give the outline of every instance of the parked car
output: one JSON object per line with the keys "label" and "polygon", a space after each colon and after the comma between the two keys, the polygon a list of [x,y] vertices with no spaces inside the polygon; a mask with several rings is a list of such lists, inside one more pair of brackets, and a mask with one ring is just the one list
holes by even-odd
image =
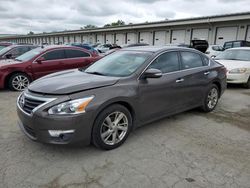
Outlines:
{"label": "parked car", "polygon": [[101,44],[103,45],[99,45],[95,48],[98,52],[103,53],[107,52],[109,49],[110,51],[110,49],[112,46],[112,44]]}
{"label": "parked car", "polygon": [[100,53],[93,47],[87,44],[77,43],[73,43],[70,45],[75,46],[87,49],[87,50],[91,51],[91,52],[96,54],[97,55]]}
{"label": "parked car", "polygon": [[0,51],[0,60],[5,59],[13,59],[33,49],[38,47],[39,46],[29,45],[13,45],[6,47]]}
{"label": "parked car", "polygon": [[124,48],[132,47],[143,46],[149,46],[149,44],[145,43],[136,43],[132,44],[127,44],[121,47]]}
{"label": "parked car", "polygon": [[226,49],[240,47],[250,47],[250,42],[248,41],[240,40],[236,40],[238,41],[231,41],[225,42],[223,46],[225,50]]}
{"label": "parked car", "polygon": [[218,55],[215,59],[226,67],[228,71],[227,74],[227,83],[236,84],[244,84],[245,88],[250,88],[250,47],[242,47],[238,48],[235,48],[229,49]]}
{"label": "parked car", "polygon": [[209,46],[208,42],[206,40],[202,40],[194,39],[195,40],[191,40],[190,45],[190,46],[188,47],[193,48],[200,51],[200,52],[205,53],[207,50]]}
{"label": "parked car", "polygon": [[209,46],[206,52],[204,53],[207,54],[208,57],[215,57],[221,53],[225,50],[222,46],[218,45],[209,45]]}
{"label": "parked car", "polygon": [[40,47],[32,50],[12,60],[0,60],[0,89],[8,87],[12,90],[21,91],[25,89],[30,83],[32,81],[51,73],[68,69],[79,68],[84,67],[96,61],[100,57],[94,53],[93,53],[82,48],[70,46],[48,46],[44,47]]}
{"label": "parked car", "polygon": [[215,108],[220,97],[223,93],[226,87],[226,70],[224,66],[210,59],[204,54],[196,50],[185,48],[139,47],[122,49],[99,60],[90,66],[85,70],[76,69],[57,73],[49,75],[38,80],[29,86],[17,99],[17,112],[20,120],[19,125],[25,134],[31,139],[39,142],[57,144],[83,143],[86,144],[93,143],[94,145],[103,149],[113,149],[121,145],[127,138],[132,129],[155,120],[190,109],[200,107],[206,112],[210,112]]}
{"label": "parked car", "polygon": [[0,51],[4,48],[9,46],[13,44],[9,42],[0,42]]}

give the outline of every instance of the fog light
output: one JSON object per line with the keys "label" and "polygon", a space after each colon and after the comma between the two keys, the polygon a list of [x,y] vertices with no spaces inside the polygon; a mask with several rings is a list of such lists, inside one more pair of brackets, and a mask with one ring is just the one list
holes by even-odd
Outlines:
{"label": "fog light", "polygon": [[50,136],[55,137],[60,137],[60,135],[71,134],[72,134],[76,131],[74,130],[48,130],[48,131],[50,135]]}

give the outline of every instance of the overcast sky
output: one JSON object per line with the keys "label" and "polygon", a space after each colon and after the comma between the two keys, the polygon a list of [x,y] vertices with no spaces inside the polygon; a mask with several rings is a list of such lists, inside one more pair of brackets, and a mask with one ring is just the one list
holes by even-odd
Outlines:
{"label": "overcast sky", "polygon": [[249,0],[0,0],[0,34],[27,34],[30,30],[36,33],[45,32],[79,29],[87,24],[91,24],[99,26],[103,26],[104,24],[116,21],[120,19],[128,23],[139,23],[149,21],[158,21],[168,19],[176,19],[210,15],[250,11],[250,4]]}

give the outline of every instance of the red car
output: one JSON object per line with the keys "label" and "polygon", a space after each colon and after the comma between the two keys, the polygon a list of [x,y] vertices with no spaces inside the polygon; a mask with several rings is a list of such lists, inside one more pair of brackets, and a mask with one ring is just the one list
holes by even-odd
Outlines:
{"label": "red car", "polygon": [[48,46],[44,47],[39,47],[28,52],[12,60],[11,59],[5,60],[0,60],[0,89],[8,87],[12,90],[17,91],[21,91],[25,89],[30,83],[30,82],[48,74],[68,69],[81,68],[86,66],[100,59],[100,56],[87,50],[83,48],[70,46]]}

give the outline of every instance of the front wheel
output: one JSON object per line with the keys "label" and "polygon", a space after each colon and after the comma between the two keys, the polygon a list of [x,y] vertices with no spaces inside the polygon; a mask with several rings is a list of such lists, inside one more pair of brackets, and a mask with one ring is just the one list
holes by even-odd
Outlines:
{"label": "front wheel", "polygon": [[219,98],[219,91],[218,87],[214,84],[209,88],[203,103],[202,110],[205,112],[210,112],[214,110],[218,102]]}
{"label": "front wheel", "polygon": [[248,82],[245,84],[244,85],[245,88],[250,89],[250,78],[249,76]]}
{"label": "front wheel", "polygon": [[114,149],[118,147],[124,143],[128,136],[130,132],[132,125],[132,118],[130,113],[128,109],[125,107],[121,105],[117,104],[110,106],[102,111],[98,116],[94,124],[92,136],[92,141],[94,145],[102,149],[109,150]]}
{"label": "front wheel", "polygon": [[15,73],[17,74],[13,74],[10,78],[8,84],[9,88],[14,91],[22,91],[26,89],[30,83],[31,81],[30,79],[26,74],[22,73]]}

